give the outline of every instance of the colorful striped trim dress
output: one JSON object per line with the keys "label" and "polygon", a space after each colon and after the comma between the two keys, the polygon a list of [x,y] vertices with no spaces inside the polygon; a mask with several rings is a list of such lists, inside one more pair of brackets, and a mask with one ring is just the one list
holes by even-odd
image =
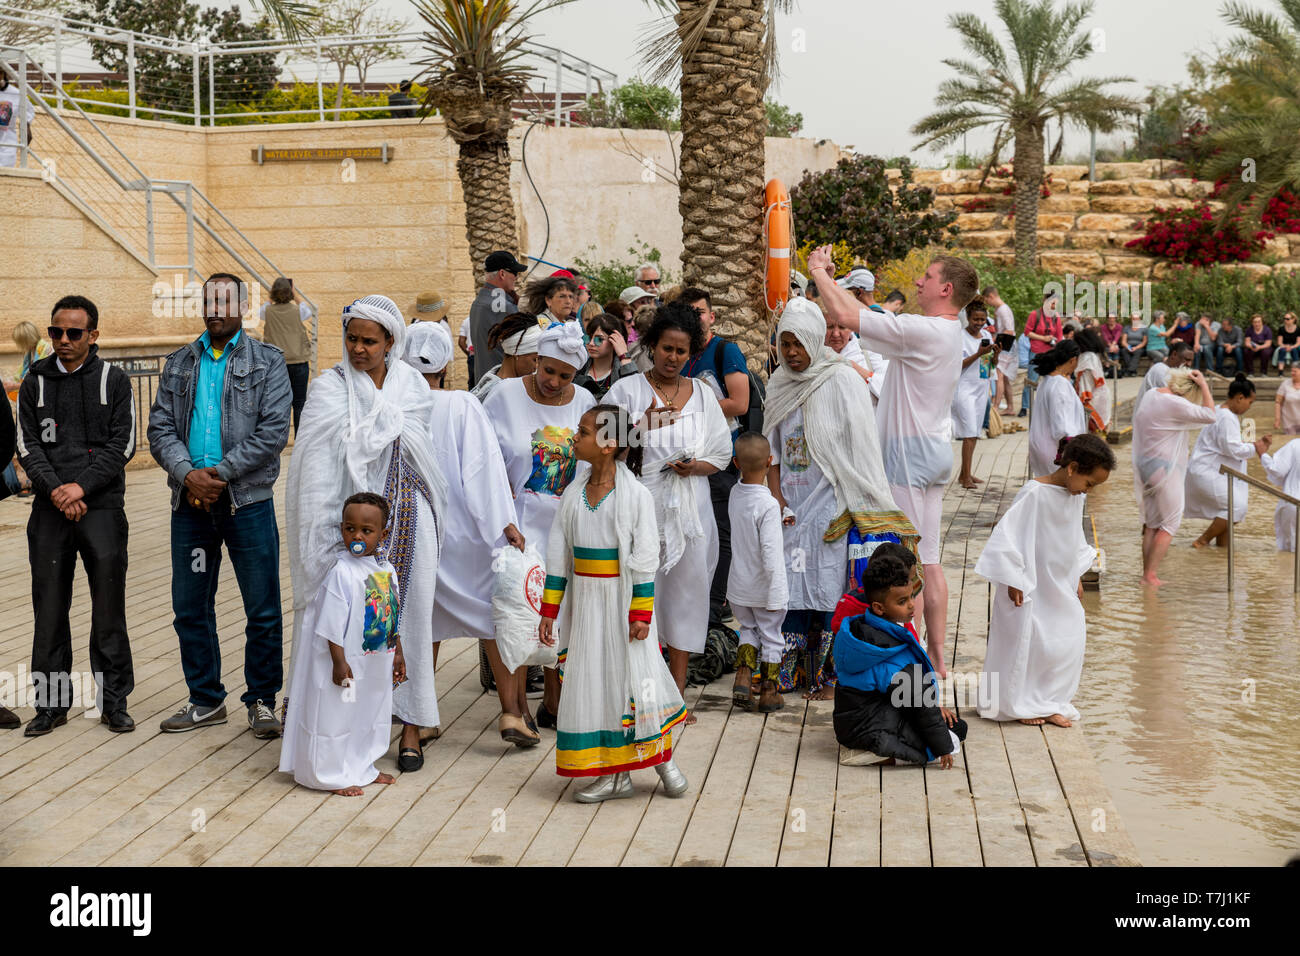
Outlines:
{"label": "colorful striped trim dress", "polygon": [[[598,776],[651,767],[670,759],[672,750],[671,728],[685,719],[686,708],[661,655],[653,623],[654,573],[623,573],[616,519],[617,495],[637,493],[653,531],[653,503],[645,489],[616,487],[593,508],[583,498],[570,523],[557,521],[550,536],[542,609],[543,616],[568,622],[558,630],[566,644],[558,653],[563,686],[557,720],[557,774],[570,777]],[[631,622],[651,624],[649,636],[640,642],[628,639]],[[578,481],[565,494],[585,494],[585,481]],[[657,532],[652,539],[657,550]]]}

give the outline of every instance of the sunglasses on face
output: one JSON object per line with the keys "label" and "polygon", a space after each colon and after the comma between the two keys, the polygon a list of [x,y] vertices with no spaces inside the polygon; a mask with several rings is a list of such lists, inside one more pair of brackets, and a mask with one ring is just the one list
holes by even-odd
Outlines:
{"label": "sunglasses on face", "polygon": [[637,285],[651,285],[658,286],[660,283],[660,279],[644,279],[642,280],[637,280]]}
{"label": "sunglasses on face", "polygon": [[64,328],[50,325],[47,329],[47,335],[52,341],[56,341],[66,336],[69,342],[76,342],[80,340],[87,330],[79,328]]}
{"label": "sunglasses on face", "polygon": [[597,334],[593,336],[584,336],[586,344],[594,346],[598,348],[603,346],[607,340],[607,336],[601,334]]}

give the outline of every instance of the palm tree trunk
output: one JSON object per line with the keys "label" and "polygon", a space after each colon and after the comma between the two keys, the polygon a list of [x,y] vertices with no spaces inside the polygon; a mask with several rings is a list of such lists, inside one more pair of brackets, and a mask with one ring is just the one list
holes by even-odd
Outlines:
{"label": "palm tree trunk", "polygon": [[[708,290],[729,335],[740,345],[753,369],[760,369],[767,353],[768,321],[764,303],[762,229],[766,121],[764,107],[765,81],[763,74],[765,4],[751,0],[720,0],[696,54],[683,63],[680,89],[682,134],[679,206],[683,224],[683,282]],[[678,23],[703,0],[679,0]]]}
{"label": "palm tree trunk", "polygon": [[1025,125],[1015,129],[1013,173],[1015,183],[1014,202],[1015,261],[1017,266],[1033,267],[1037,265],[1038,243],[1037,230],[1038,209],[1044,166],[1044,130],[1038,125]]}
{"label": "palm tree trunk", "polygon": [[460,179],[466,210],[466,231],[471,261],[476,276],[481,276],[484,262],[490,253],[497,250],[517,251],[519,246],[515,209],[510,186],[510,158],[508,142],[503,139],[460,143],[458,149],[457,171]]}

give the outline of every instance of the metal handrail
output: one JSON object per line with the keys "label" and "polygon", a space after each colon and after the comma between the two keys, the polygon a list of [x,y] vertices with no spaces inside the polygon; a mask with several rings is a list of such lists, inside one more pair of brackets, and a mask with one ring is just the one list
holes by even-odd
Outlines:
{"label": "metal handrail", "polygon": [[1256,478],[1225,465],[1220,465],[1219,473],[1229,476],[1227,496],[1228,536],[1228,591],[1232,593],[1235,575],[1234,491],[1234,478],[1250,485],[1296,507],[1296,538],[1297,546],[1296,555],[1293,561],[1293,591],[1300,595],[1300,499],[1287,494],[1269,483]]}

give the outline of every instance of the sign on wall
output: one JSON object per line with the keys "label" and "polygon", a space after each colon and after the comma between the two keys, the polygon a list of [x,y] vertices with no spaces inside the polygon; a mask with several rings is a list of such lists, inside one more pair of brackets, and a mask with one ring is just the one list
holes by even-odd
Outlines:
{"label": "sign on wall", "polygon": [[358,160],[377,160],[387,163],[394,155],[394,148],[384,143],[378,146],[346,147],[277,148],[260,145],[251,151],[253,159],[260,165],[271,162],[338,161],[347,159]]}

